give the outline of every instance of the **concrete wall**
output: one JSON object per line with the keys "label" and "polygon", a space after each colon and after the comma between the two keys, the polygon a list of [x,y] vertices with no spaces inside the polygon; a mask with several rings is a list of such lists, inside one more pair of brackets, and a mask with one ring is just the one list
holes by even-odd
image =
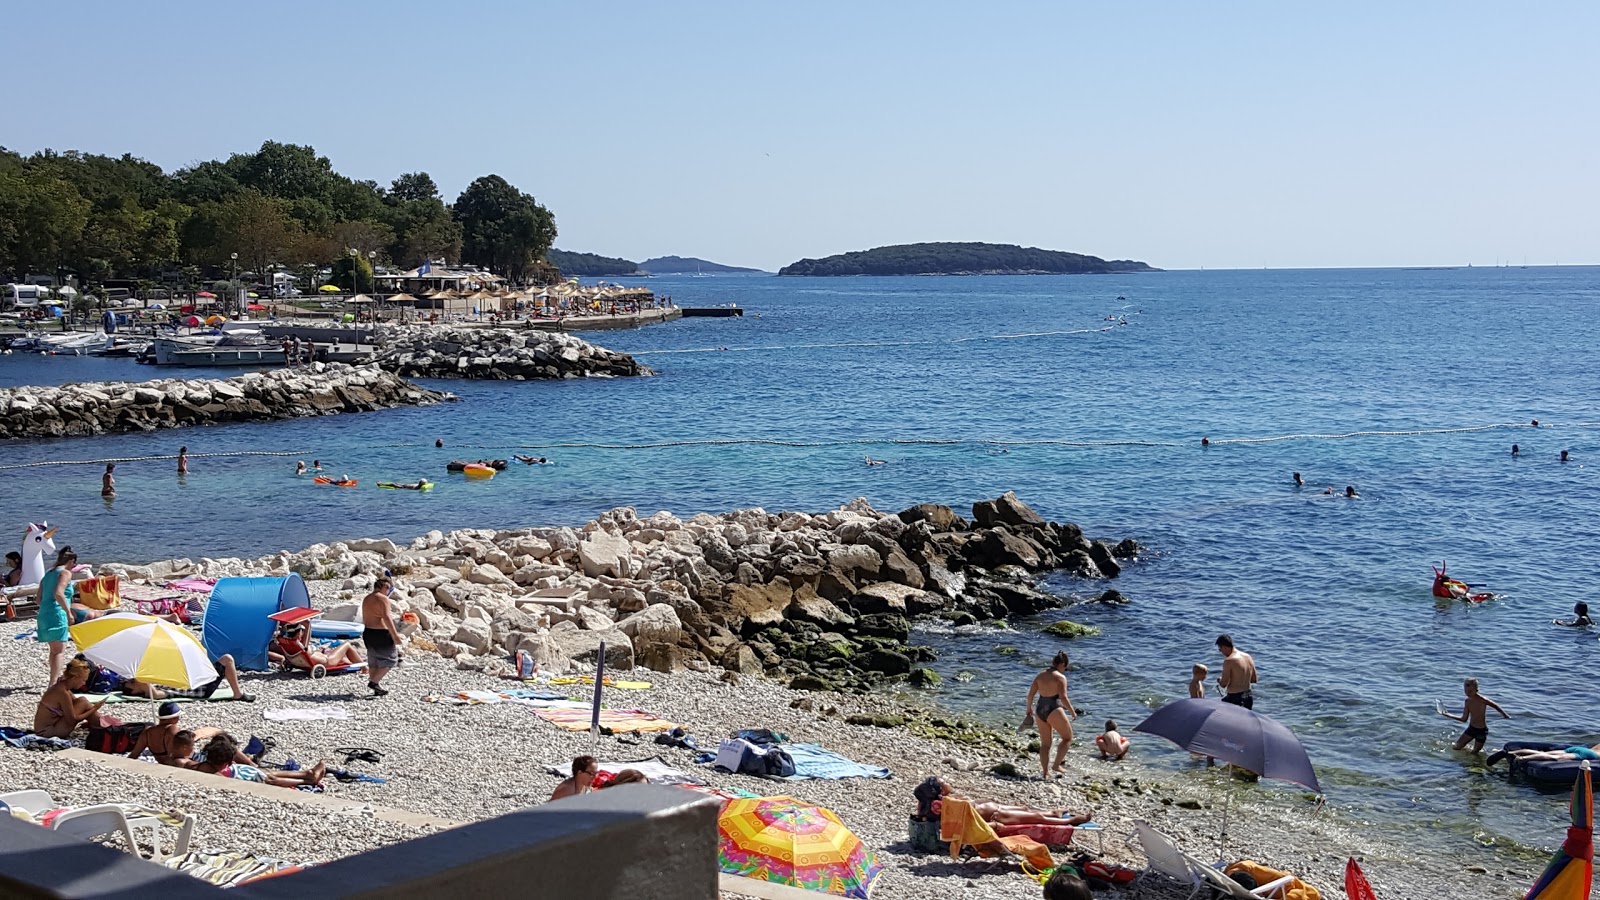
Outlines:
{"label": "concrete wall", "polygon": [[[718,897],[717,828],[718,803],[711,797],[673,787],[645,785],[621,787],[523,810],[224,892],[192,878],[92,843],[62,836],[27,823],[0,816],[0,897],[117,900],[158,897],[162,900],[401,900],[448,897],[545,897],[566,900],[714,900]],[[199,822],[194,839],[196,848],[205,847],[205,822]]]}

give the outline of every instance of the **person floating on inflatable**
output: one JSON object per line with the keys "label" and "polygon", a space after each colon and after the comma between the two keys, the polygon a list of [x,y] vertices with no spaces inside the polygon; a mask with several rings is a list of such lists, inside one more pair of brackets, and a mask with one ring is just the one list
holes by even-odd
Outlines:
{"label": "person floating on inflatable", "polygon": [[1479,585],[1472,585],[1456,580],[1448,578],[1446,571],[1446,564],[1443,560],[1440,567],[1433,567],[1435,576],[1432,587],[1432,593],[1434,597],[1443,599],[1462,600],[1468,602],[1481,602],[1491,599],[1496,595],[1488,592],[1471,593],[1471,588]]}

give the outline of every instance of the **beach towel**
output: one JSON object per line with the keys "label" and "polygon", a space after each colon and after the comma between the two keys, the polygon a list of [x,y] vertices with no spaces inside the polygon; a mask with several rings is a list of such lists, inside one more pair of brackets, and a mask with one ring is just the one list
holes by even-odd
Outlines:
{"label": "beach towel", "polygon": [[[612,687],[629,690],[648,690],[651,686],[651,682],[631,681],[615,681],[607,676],[602,684],[606,687]],[[548,683],[554,685],[566,685],[583,684],[594,685],[594,676],[563,676],[550,679]]]}
{"label": "beach towel", "polygon": [[75,746],[71,740],[60,738],[38,736],[30,731],[9,727],[0,727],[0,740],[18,749],[53,751],[57,750],[68,749]]}
{"label": "beach towel", "polygon": [[[1237,872],[1245,872],[1251,875],[1258,884],[1268,884],[1286,876],[1291,873],[1272,869],[1251,860],[1241,860],[1224,868],[1224,874],[1231,875]],[[1320,891],[1296,878],[1272,895],[1283,900],[1321,900]]]}
{"label": "beach towel", "polygon": [[[103,701],[109,704],[130,703],[152,703],[151,699],[145,695],[117,693],[80,693],[75,695],[94,704]],[[231,687],[223,683],[209,697],[187,696],[173,693],[173,688],[161,688],[170,695],[166,698],[175,702],[199,702],[230,701],[234,699]]]}
{"label": "beach towel", "polygon": [[782,749],[786,749],[794,761],[796,772],[788,780],[816,779],[821,780],[839,780],[851,778],[885,779],[891,777],[891,771],[886,768],[862,765],[840,754],[815,744],[785,744]]}
{"label": "beach towel", "polygon": [[299,867],[241,852],[213,853],[190,852],[164,860],[164,865],[219,887],[230,887],[239,885],[255,879],[299,870]]}
{"label": "beach towel", "polygon": [[516,688],[503,692],[504,696],[512,699],[545,701],[558,700],[566,701],[570,699],[567,693],[537,690],[526,688]]}
{"label": "beach towel", "polygon": [[209,594],[215,586],[216,579],[196,578],[189,578],[181,580],[168,582],[163,586],[171,590]]}
{"label": "beach towel", "polygon": [[[616,762],[599,762],[598,766],[599,772],[612,776],[626,769],[636,769],[648,778],[651,783],[682,786],[703,785],[704,782],[665,763],[659,755],[645,759]],[[569,766],[546,765],[545,769],[549,775],[565,778],[571,774]]]}
{"label": "beach towel", "polygon": [[1038,869],[1054,868],[1055,864],[1046,846],[1025,836],[1015,835],[1003,838],[997,835],[991,826],[977,813],[969,799],[947,796],[942,803],[940,826],[940,839],[949,843],[951,858],[959,858],[961,846],[973,846],[982,857],[997,856],[996,845],[1007,851],[1021,856],[1031,865]]}
{"label": "beach towel", "polygon": [[265,719],[276,721],[307,721],[330,720],[346,720],[351,718],[349,711],[343,708],[334,706],[323,706],[308,708],[273,709],[264,710],[262,714]]}
{"label": "beach towel", "polygon": [[1034,824],[995,824],[991,826],[998,836],[1003,837],[1020,835],[1031,839],[1049,847],[1065,847],[1070,846],[1076,830],[1075,826]]}
{"label": "beach towel", "polygon": [[[649,713],[638,710],[601,710],[599,725],[616,733],[667,731],[677,726],[673,723],[659,718]],[[592,712],[589,708],[577,709],[561,709],[539,708],[534,710],[535,714],[562,729],[570,731],[586,731],[590,729]]]}
{"label": "beach towel", "polygon": [[115,574],[90,578],[76,583],[76,601],[89,608],[96,610],[106,610],[120,607],[119,579]]}

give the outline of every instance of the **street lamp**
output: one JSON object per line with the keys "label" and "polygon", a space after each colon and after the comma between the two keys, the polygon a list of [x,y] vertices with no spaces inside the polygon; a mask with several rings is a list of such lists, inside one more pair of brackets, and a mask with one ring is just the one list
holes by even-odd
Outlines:
{"label": "street lamp", "polygon": [[237,270],[238,252],[230,253],[231,266],[230,283],[230,289],[234,291],[235,295],[235,300],[237,300],[238,289],[237,280]]}

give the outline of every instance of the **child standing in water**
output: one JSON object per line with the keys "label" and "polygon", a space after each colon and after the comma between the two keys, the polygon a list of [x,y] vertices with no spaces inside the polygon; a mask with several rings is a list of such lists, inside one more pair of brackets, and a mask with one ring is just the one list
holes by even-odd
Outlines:
{"label": "child standing in water", "polygon": [[1189,686],[1189,696],[1196,699],[1203,698],[1205,694],[1205,680],[1208,675],[1208,667],[1202,664],[1194,664],[1192,671],[1192,676]]}
{"label": "child standing in water", "polygon": [[1480,753],[1488,736],[1486,717],[1487,709],[1491,707],[1507,720],[1511,717],[1497,703],[1479,693],[1479,684],[1477,678],[1467,678],[1464,683],[1465,700],[1463,712],[1459,716],[1445,711],[1441,706],[1438,711],[1446,717],[1456,721],[1467,723],[1467,727],[1452,747],[1457,751],[1465,749],[1470,741],[1472,753]]}

